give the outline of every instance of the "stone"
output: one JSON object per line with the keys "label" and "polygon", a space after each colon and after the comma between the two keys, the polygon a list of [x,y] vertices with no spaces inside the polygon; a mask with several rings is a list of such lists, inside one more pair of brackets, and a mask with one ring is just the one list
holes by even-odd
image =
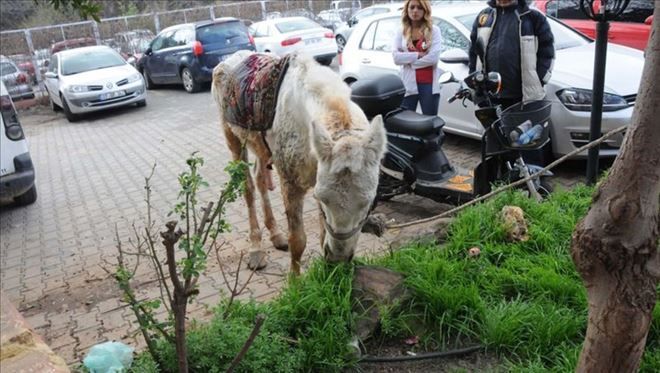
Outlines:
{"label": "stone", "polygon": [[369,338],[377,329],[380,324],[380,308],[393,306],[407,298],[409,296],[409,292],[403,283],[404,279],[403,275],[394,271],[382,267],[370,266],[356,266],[353,281],[353,299],[354,303],[353,310],[357,316],[356,321],[356,333],[359,340],[363,341]]}
{"label": "stone", "polygon": [[523,242],[529,240],[527,222],[525,219],[523,210],[517,206],[504,206],[501,211],[500,216],[504,226],[507,238],[511,242]]}

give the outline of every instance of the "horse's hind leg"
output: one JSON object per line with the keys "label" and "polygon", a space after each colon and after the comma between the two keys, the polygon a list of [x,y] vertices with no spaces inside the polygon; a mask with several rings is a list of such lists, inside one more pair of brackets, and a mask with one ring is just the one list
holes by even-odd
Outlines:
{"label": "horse's hind leg", "polygon": [[270,233],[270,239],[276,249],[284,251],[287,251],[288,247],[288,243],[286,237],[282,234],[277,225],[272,209],[269,197],[268,178],[269,177],[268,172],[267,165],[269,158],[268,149],[262,144],[260,145],[255,145],[255,152],[258,158],[257,163],[256,181],[261,197],[265,224]]}
{"label": "horse's hind leg", "polygon": [[285,180],[281,180],[282,193],[289,227],[289,248],[291,255],[291,272],[295,274],[300,274],[300,265],[302,255],[306,246],[306,235],[304,230],[303,213],[303,202],[305,194],[305,190]]}
{"label": "horse's hind leg", "polygon": [[[266,267],[266,253],[261,250],[261,243],[262,237],[255,208],[254,187],[254,183],[248,169],[246,176],[246,189],[244,195],[248,209],[249,217],[249,225],[250,251],[249,255],[248,268],[253,269],[260,269]],[[242,159],[243,161],[247,161],[247,149],[243,149],[240,139],[233,133],[229,126],[225,125],[224,130],[226,141],[234,160]]]}

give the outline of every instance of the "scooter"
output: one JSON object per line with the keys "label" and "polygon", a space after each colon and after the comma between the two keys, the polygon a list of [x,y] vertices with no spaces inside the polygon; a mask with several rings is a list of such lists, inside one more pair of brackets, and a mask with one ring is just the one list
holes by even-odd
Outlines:
{"label": "scooter", "polygon": [[[451,164],[442,150],[444,120],[437,116],[428,116],[412,111],[399,108],[405,92],[401,79],[394,75],[383,76],[376,80],[366,80],[355,82],[351,87],[353,101],[357,103],[369,118],[383,114],[388,141],[387,152],[381,164],[381,170],[376,200],[383,201],[404,193],[412,193],[440,202],[460,204],[490,192],[493,184],[499,183],[506,184],[522,179],[542,169],[538,166],[524,163],[522,151],[540,149],[549,142],[549,120],[551,105],[549,101],[537,101],[515,105],[505,110],[491,101],[501,88],[501,76],[497,73],[475,72],[466,77],[463,82],[457,81],[449,71],[440,76],[440,83],[459,82],[459,89],[447,102],[469,99],[479,105],[474,114],[485,129],[481,142],[481,163],[472,171]],[[524,187],[528,195],[539,200],[553,192],[547,178],[553,175],[548,171],[527,182]],[[511,141],[511,132],[522,131],[518,128],[527,120],[541,124],[542,131],[529,143],[520,145]]]}

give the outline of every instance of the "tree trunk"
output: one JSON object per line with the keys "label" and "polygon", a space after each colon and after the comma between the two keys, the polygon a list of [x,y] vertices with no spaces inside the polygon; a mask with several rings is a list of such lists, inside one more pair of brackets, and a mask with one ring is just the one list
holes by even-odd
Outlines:
{"label": "tree trunk", "polygon": [[174,300],[172,303],[172,308],[175,320],[175,330],[176,350],[178,362],[179,373],[188,373],[187,349],[186,340],[186,328],[185,324],[186,318],[187,296],[176,293],[174,295]]}
{"label": "tree trunk", "polygon": [[[660,184],[660,127],[657,122],[660,117],[660,84],[656,81],[660,73],[660,22],[656,21],[653,25],[652,35],[646,51],[646,59],[633,117],[624,143],[609,175],[596,190],[591,207],[587,215],[577,226],[572,239],[572,257],[586,287],[589,306],[587,331],[576,372],[633,372],[638,369],[644,350],[656,299],[656,287],[660,278],[659,228]],[[655,2],[655,14],[660,14],[660,2]]]}

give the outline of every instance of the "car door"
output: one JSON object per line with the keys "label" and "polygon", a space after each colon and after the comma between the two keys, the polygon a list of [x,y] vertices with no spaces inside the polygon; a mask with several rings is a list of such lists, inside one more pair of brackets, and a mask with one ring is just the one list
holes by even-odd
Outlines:
{"label": "car door", "polygon": [[151,78],[154,83],[163,83],[167,80],[164,77],[164,56],[166,52],[166,43],[171,37],[175,30],[167,30],[154,39],[151,45],[151,53],[146,60],[145,64]]}
{"label": "car door", "polygon": [[55,74],[54,77],[50,77],[44,76],[44,83],[46,87],[48,93],[51,97],[52,101],[59,105],[62,105],[59,94],[59,56],[54,54],[50,59],[47,68],[46,72],[53,73]]}
{"label": "car door", "polygon": [[174,83],[180,81],[179,72],[181,65],[182,58],[187,54],[192,54],[192,48],[191,44],[195,37],[194,27],[188,25],[176,30],[169,39],[166,40],[168,48],[163,57],[164,59],[164,77],[170,82]]}
{"label": "car door", "polygon": [[360,66],[360,79],[373,79],[377,78],[383,74],[398,74],[399,68],[394,64],[391,49],[393,42],[395,32],[400,26],[400,17],[395,16],[374,21],[369,25],[358,45],[359,60]]}

